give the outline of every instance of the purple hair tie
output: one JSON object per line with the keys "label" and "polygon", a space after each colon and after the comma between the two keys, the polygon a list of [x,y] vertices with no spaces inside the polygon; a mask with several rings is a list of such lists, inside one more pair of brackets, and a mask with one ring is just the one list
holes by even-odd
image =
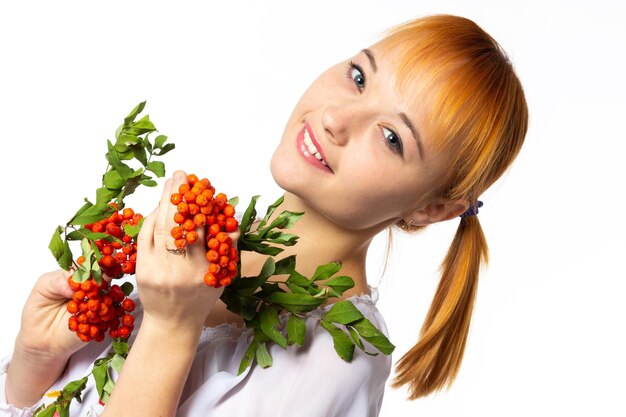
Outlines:
{"label": "purple hair tie", "polygon": [[479,212],[478,208],[483,206],[483,202],[479,200],[477,200],[476,204],[472,206],[471,204],[468,209],[462,214],[458,217],[465,217],[475,215]]}

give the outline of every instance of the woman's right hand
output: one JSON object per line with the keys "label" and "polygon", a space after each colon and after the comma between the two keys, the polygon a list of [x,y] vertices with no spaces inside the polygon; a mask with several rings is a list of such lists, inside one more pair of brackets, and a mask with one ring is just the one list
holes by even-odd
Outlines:
{"label": "woman's right hand", "polygon": [[67,310],[67,305],[73,294],[68,282],[68,278],[74,270],[66,271],[60,269],[42,275],[35,284],[26,302],[22,312],[21,327],[16,340],[16,349],[23,349],[30,355],[43,355],[53,360],[53,358],[66,359],[86,344],[68,329],[68,320],[71,315]]}

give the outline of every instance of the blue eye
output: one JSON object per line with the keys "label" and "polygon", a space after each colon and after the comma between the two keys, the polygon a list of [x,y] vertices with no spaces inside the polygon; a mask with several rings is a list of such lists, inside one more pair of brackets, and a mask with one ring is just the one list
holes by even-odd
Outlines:
{"label": "blue eye", "polygon": [[391,150],[400,154],[401,156],[403,153],[403,148],[401,138],[393,131],[384,127],[383,126],[383,131],[387,145],[389,146]]}
{"label": "blue eye", "polygon": [[350,60],[348,67],[347,74],[347,78],[357,85],[357,87],[361,92],[364,88],[365,84],[365,78],[363,74],[362,68],[357,64],[351,61]]}

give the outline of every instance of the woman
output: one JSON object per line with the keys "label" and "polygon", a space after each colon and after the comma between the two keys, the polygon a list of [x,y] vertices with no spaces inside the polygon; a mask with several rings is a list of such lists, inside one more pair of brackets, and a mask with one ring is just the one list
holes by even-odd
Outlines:
{"label": "woman", "polygon": [[[323,73],[306,91],[294,109],[270,164],[273,177],[286,192],[282,208],[306,213],[291,231],[301,237],[296,247],[288,248],[280,257],[298,253],[298,270],[310,276],[318,265],[335,260],[343,261],[342,273],[354,278],[356,286],[345,294],[378,328],[387,329],[366,281],[365,260],[369,244],[376,234],[393,226],[409,231],[461,216],[457,233],[442,266],[442,279],[422,329],[420,340],[397,364],[394,387],[408,384],[413,400],[453,382],[462,360],[481,261],[487,261],[487,246],[477,217],[478,197],[505,171],[520,150],[527,127],[527,110],[522,89],[510,63],[496,42],[471,21],[455,16],[434,16],[412,21],[392,29],[384,39]],[[349,365],[334,355],[330,338],[315,325],[315,313],[307,320],[308,344],[302,353],[273,349],[274,365],[267,369],[254,368],[237,377],[236,369],[248,339],[240,318],[226,311],[219,298],[222,291],[204,286],[202,276],[207,262],[201,249],[192,248],[183,256],[172,253],[173,242],[167,231],[172,227],[173,208],[168,202],[170,193],[187,177],[180,171],[166,182],[160,206],[146,219],[139,238],[137,280],[143,313],[126,363],[106,408],[98,405],[94,390],[85,392],[82,404],[73,406],[73,413],[109,416],[144,415],[246,415],[351,416],[378,415],[391,363],[384,355],[373,357],[358,353]],[[83,345],[66,329],[65,300],[72,294],[66,287],[66,274],[61,271],[41,276],[26,304],[22,324],[5,380],[7,400],[0,407],[0,415],[29,415],[32,406],[50,389],[89,373],[89,364],[104,351],[101,345]],[[242,257],[243,275],[257,272],[265,258],[253,253]]]}

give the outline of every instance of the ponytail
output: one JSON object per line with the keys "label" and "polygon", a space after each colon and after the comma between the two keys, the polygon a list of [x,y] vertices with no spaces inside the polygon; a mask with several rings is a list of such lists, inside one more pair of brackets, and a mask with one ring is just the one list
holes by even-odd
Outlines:
{"label": "ponytail", "polygon": [[423,324],[417,344],[398,361],[394,380],[391,386],[396,388],[409,383],[410,400],[414,400],[451,384],[457,375],[462,359],[467,338],[477,287],[479,270],[482,262],[488,263],[488,246],[477,216],[468,216],[461,219],[453,241],[443,262],[440,267],[442,274],[440,282],[426,318]]}

